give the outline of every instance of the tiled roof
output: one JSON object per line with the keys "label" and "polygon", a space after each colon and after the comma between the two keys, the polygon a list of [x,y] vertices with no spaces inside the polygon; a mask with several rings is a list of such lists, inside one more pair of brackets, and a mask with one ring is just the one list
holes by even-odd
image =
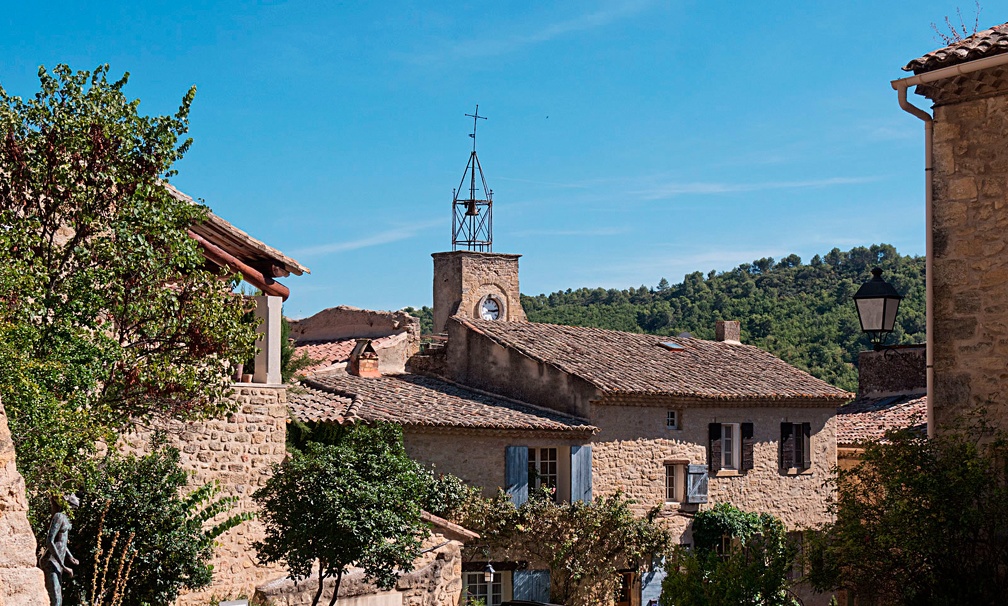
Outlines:
{"label": "tiled roof", "polygon": [[[346,362],[356,343],[356,338],[337,340],[296,342],[294,355],[298,357],[303,353],[313,360],[318,360],[318,362],[303,369],[302,373],[309,374],[339,363]],[[372,339],[372,346],[379,350],[387,342],[392,341],[397,335],[393,335]]]}
{"label": "tiled roof", "polygon": [[908,428],[917,431],[926,431],[926,418],[927,396],[913,395],[898,395],[881,398],[861,398],[847,405],[839,407],[837,411],[837,443],[841,446],[855,445],[863,442],[881,440],[887,431]]}
{"label": "tiled roof", "polygon": [[947,46],[930,52],[919,58],[910,61],[903,69],[918,74],[981,58],[1008,52],[1008,22],[980,32]]}
{"label": "tiled roof", "polygon": [[596,429],[585,420],[557,412],[478,392],[432,377],[410,374],[386,375],[379,378],[363,378],[348,374],[343,369],[316,374],[302,381],[302,385],[288,390],[288,405],[294,414],[303,421],[390,421],[406,426],[450,427],[474,429],[534,430],[593,433]]}
{"label": "tiled roof", "polygon": [[[854,396],[790,365],[757,347],[735,343],[631,333],[594,328],[523,322],[505,322],[456,318],[463,324],[508,348],[590,382],[606,395],[665,395],[726,400],[763,400],[796,399],[836,404]],[[672,350],[661,343],[673,344]]]}

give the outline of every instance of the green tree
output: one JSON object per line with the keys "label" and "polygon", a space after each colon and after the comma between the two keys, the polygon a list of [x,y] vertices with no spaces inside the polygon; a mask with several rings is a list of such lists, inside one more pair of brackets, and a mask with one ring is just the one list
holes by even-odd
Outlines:
{"label": "green tree", "polygon": [[884,443],[868,443],[857,467],[837,471],[835,521],[811,536],[808,547],[811,566],[810,581],[822,591],[843,587],[855,593],[859,604],[951,605],[956,604],[998,604],[1008,592],[1008,489],[1005,484],[1006,444],[981,427],[953,431],[930,439],[907,430],[889,435]]}
{"label": "green tree", "polygon": [[586,326],[663,335],[677,335],[685,331],[699,338],[713,339],[715,322],[721,319],[740,320],[743,341],[770,352],[821,379],[854,392],[857,388],[857,355],[870,345],[860,329],[851,297],[859,286],[870,277],[870,269],[878,264],[885,272],[884,277],[903,295],[892,343],[922,343],[924,339],[924,257],[901,256],[891,245],[881,244],[868,247],[856,247],[846,252],[834,249],[823,257],[818,255],[805,265],[797,255],[787,255],[778,262],[770,258],[759,259],[725,272],[693,273],[686,275],[680,284],[668,285],[660,282],[656,291],[634,288],[623,290],[585,288],[535,296],[522,296],[522,306],[531,321]]}
{"label": "green tree", "polygon": [[266,528],[266,537],[254,545],[263,563],[283,562],[295,580],[308,578],[317,564],[318,585],[312,604],[319,604],[326,578],[335,578],[330,606],[336,603],[341,580],[351,565],[358,566],[381,587],[392,587],[401,572],[411,571],[427,529],[419,517],[425,485],[416,465],[405,455],[400,427],[389,422],[371,425],[355,424],[343,427],[341,436],[330,444],[307,442],[302,450],[293,450],[282,464],[275,466],[273,476],[252,496],[262,508],[261,518]]}
{"label": "green tree", "polygon": [[496,555],[511,559],[528,559],[536,565],[544,565],[549,569],[551,581],[551,601],[572,606],[588,606],[609,601],[615,594],[620,580],[617,574],[618,570],[642,566],[652,555],[667,553],[671,544],[671,534],[655,521],[657,510],[644,517],[635,516],[631,508],[634,502],[620,493],[595,498],[592,502],[556,503],[546,490],[533,493],[527,501],[516,509],[508,495],[502,493],[491,499],[477,499],[471,502],[463,517],[463,525],[481,534],[481,541]]}
{"label": "green tree", "polygon": [[129,74],[109,82],[107,66],[75,73],[62,64],[51,71],[39,68],[40,91],[27,101],[0,88],[0,242],[0,390],[27,483],[32,495],[58,494],[80,483],[98,441],[108,441],[133,418],[149,416],[196,417],[221,412],[228,404],[229,362],[246,358],[253,350],[254,328],[241,320],[245,303],[231,294],[234,281],[205,269],[203,257],[186,229],[206,219],[207,207],[175,200],[163,185],[192,141],[184,138],[195,89],[188,90],[174,116],[142,116],[138,100],[130,100],[123,91]]}
{"label": "green tree", "polygon": [[693,521],[694,548],[691,552],[679,548],[670,561],[671,569],[662,586],[661,604],[679,606],[792,606],[798,603],[791,594],[789,576],[796,557],[796,548],[788,543],[782,521],[770,515],[745,512],[729,504],[719,504],[711,509],[698,512]]}
{"label": "green tree", "polygon": [[78,494],[82,503],[74,513],[71,550],[81,562],[66,594],[66,604],[113,604],[112,595],[118,592],[124,604],[167,604],[173,602],[182,588],[197,589],[208,586],[212,580],[212,559],[216,537],[249,517],[245,515],[227,515],[237,497],[217,497],[218,488],[211,483],[184,494],[190,478],[179,462],[179,450],[155,441],[149,454],[142,456],[124,456],[113,452],[104,457]]}

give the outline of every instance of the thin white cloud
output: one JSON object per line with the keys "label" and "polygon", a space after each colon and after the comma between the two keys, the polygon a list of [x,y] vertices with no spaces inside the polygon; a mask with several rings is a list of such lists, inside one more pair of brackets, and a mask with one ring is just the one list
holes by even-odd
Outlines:
{"label": "thin white cloud", "polygon": [[423,232],[438,226],[443,226],[443,219],[438,219],[397,227],[373,234],[365,237],[347,241],[333,242],[300,249],[292,252],[292,256],[310,257],[350,251],[387,244],[411,238]]}
{"label": "thin white cloud", "polygon": [[562,230],[558,229],[554,230],[546,229],[521,230],[512,233],[513,236],[520,237],[562,237],[611,236],[625,234],[631,230],[627,227],[615,227],[613,228],[575,229]]}
{"label": "thin white cloud", "polygon": [[499,32],[494,36],[473,38],[451,44],[437,52],[425,54],[417,54],[410,57],[414,62],[423,63],[450,58],[454,59],[499,56],[519,51],[525,48],[548,42],[575,33],[601,28],[642,11],[654,3],[653,0],[635,0],[614,6],[608,6],[595,12],[579,15],[569,19],[546,25],[532,32],[508,35]]}
{"label": "thin white cloud", "polygon": [[638,190],[633,193],[643,200],[660,200],[688,194],[706,195],[749,192],[784,189],[799,189],[820,188],[843,185],[861,184],[880,180],[880,177],[834,177],[824,179],[785,181],[775,181],[759,183],[690,182],[683,183],[677,182],[661,184],[646,189]]}

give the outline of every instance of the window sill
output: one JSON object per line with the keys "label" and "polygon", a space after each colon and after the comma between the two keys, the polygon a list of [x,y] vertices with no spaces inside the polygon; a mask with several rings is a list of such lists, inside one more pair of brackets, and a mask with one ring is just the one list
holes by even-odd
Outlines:
{"label": "window sill", "polygon": [[812,468],[807,469],[795,468],[788,468],[784,469],[779,469],[781,475],[792,476],[796,476],[807,475],[809,476],[814,475]]}
{"label": "window sill", "polygon": [[739,477],[744,475],[744,473],[738,470],[718,470],[713,476],[717,478],[724,477]]}

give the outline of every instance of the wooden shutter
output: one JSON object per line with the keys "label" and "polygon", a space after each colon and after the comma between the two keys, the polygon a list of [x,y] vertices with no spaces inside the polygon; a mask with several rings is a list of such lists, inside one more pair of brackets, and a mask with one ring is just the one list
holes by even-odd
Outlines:
{"label": "wooden shutter", "polygon": [[570,454],[571,460],[571,502],[580,501],[591,502],[592,498],[592,454],[591,445],[572,445]]}
{"label": "wooden shutter", "polygon": [[528,446],[506,446],[506,491],[511,497],[513,503],[518,507],[528,500]]}
{"label": "wooden shutter", "polygon": [[720,423],[709,423],[708,471],[714,474],[721,469],[722,457],[721,440],[722,432]]}
{"label": "wooden shutter", "polygon": [[811,442],[811,427],[810,423],[801,423],[801,430],[803,438],[803,448],[801,469],[806,470],[811,467],[811,450],[810,446]]}
{"label": "wooden shutter", "polygon": [[792,423],[788,422],[786,423],[781,423],[780,452],[780,467],[783,469],[789,469],[795,467],[795,441]]}
{"label": "wooden shutter", "polygon": [[522,570],[518,569],[513,572],[513,600],[539,601],[544,603],[549,601],[550,579],[550,575],[548,570]]}
{"label": "wooden shutter", "polygon": [[741,423],[742,450],[741,455],[741,470],[744,471],[752,470],[754,466],[754,454],[753,423]]}
{"label": "wooden shutter", "polygon": [[691,464],[686,467],[686,487],[685,502],[691,504],[708,503],[708,470],[702,465],[697,465]]}

